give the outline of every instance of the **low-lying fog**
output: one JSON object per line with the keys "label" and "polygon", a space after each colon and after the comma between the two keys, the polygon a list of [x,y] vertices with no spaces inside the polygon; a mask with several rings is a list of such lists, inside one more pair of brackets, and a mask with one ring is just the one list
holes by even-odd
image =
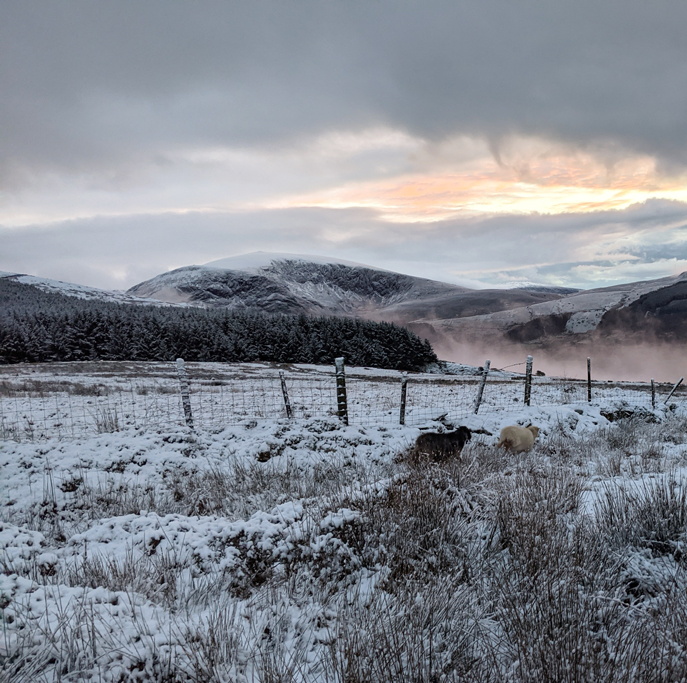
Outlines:
{"label": "low-lying fog", "polygon": [[618,344],[608,345],[595,344],[583,345],[568,345],[545,349],[519,344],[482,345],[454,343],[446,341],[436,341],[433,346],[440,359],[480,366],[487,359],[491,360],[491,368],[506,368],[518,372],[524,372],[526,355],[532,355],[534,360],[534,371],[541,370],[547,375],[575,378],[586,378],[586,360],[588,356],[592,358],[592,378],[598,380],[608,380],[648,381],[652,378],[659,382],[674,382],[687,374],[687,348],[676,344],[636,344],[624,346]]}

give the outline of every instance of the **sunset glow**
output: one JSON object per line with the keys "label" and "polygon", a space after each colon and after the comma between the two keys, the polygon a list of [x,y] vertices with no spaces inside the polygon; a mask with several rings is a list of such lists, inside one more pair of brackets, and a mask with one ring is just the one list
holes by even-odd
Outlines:
{"label": "sunset glow", "polygon": [[581,213],[624,209],[632,205],[652,199],[687,201],[687,180],[683,177],[662,177],[657,173],[655,160],[645,157],[634,157],[608,165],[590,155],[572,154],[555,156],[543,155],[524,160],[484,158],[459,171],[409,175],[380,181],[357,183],[305,195],[283,199],[273,205],[277,208],[306,206],[330,208],[369,208],[379,211],[385,220],[396,222],[431,222],[453,217],[464,217],[495,214],[546,214]]}
{"label": "sunset glow", "polygon": [[126,288],[168,269],[256,251],[328,255],[419,276],[475,286],[521,280],[583,289],[687,271],[687,144],[684,97],[687,3],[593,3],[415,2],[224,2],[201,8],[195,3],[136,2],[124,13],[112,3],[32,3],[10,0],[0,4],[2,45],[0,141],[0,271],[28,273],[105,288]]}

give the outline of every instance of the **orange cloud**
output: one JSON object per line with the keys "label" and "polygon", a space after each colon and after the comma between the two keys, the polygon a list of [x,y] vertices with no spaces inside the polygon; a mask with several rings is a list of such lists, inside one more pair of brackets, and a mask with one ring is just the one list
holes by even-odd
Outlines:
{"label": "orange cloud", "polygon": [[378,181],[356,183],[295,197],[285,198],[271,205],[277,207],[373,208],[388,220],[395,222],[429,222],[451,217],[496,214],[552,214],[586,212],[620,209],[654,198],[687,201],[687,184],[684,177],[664,178],[657,173],[655,161],[648,157],[632,157],[609,165],[593,155],[577,152],[523,154],[516,151],[510,155],[502,154],[499,165],[492,157],[484,156],[458,171],[409,175]]}

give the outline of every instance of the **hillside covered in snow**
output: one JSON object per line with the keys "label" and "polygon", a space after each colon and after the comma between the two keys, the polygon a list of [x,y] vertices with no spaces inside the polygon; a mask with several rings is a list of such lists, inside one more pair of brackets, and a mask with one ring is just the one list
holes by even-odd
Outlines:
{"label": "hillside covered in snow", "polygon": [[497,341],[531,344],[555,344],[559,342],[595,341],[600,342],[684,342],[687,338],[687,272],[676,276],[578,292],[548,301],[487,314],[437,320],[429,317],[415,323],[421,324],[424,331],[433,330],[435,334],[428,335],[434,339],[444,335],[456,341],[475,342],[489,338]]}
{"label": "hillside covered in snow", "polygon": [[[340,259],[312,255],[257,252],[171,270],[130,288],[126,293],[110,292],[31,276],[6,273],[0,276],[0,295],[5,313],[27,306],[29,287],[43,294],[57,294],[76,300],[202,310],[355,318],[398,323],[431,342],[443,357],[463,362],[481,362],[487,348],[511,348],[518,357],[527,351],[524,347],[543,349],[558,353],[572,346],[665,345],[680,344],[687,340],[687,274],[640,282],[627,283],[594,290],[579,291],[518,281],[499,288],[471,289],[452,284],[415,277]],[[471,357],[464,356],[463,349],[477,349]],[[514,362],[509,354],[501,360],[505,364]]]}
{"label": "hillside covered in snow", "polygon": [[562,296],[560,291],[541,288],[534,290],[520,288],[489,290],[473,290],[456,285],[402,274],[344,260],[310,255],[258,252],[211,262],[201,266],[188,266],[161,274],[128,290],[129,295],[217,308],[264,310],[270,312],[356,316],[404,323],[417,318],[428,317],[442,318],[486,313],[516,306],[530,305]]}

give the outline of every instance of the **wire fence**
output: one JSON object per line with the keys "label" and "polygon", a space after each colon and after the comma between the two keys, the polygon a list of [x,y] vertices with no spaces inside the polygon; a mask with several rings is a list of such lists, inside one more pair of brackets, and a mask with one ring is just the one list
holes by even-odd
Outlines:
{"label": "wire fence", "polygon": [[[22,441],[83,438],[90,435],[131,429],[164,432],[190,426],[184,408],[179,382],[171,375],[163,379],[121,378],[108,384],[96,384],[85,387],[82,383],[65,381],[54,383],[7,381],[0,383],[0,439]],[[525,406],[525,376],[496,372],[485,377],[414,374],[408,377],[405,400],[402,405],[402,373],[368,377],[350,374],[346,377],[347,419],[350,424],[363,426],[404,424],[419,425],[442,416],[454,422],[474,413],[477,407],[479,414],[512,411]],[[190,375],[188,383],[188,395],[193,428],[197,430],[220,431],[228,426],[265,419],[341,418],[334,368],[330,372],[320,371],[314,374],[266,372],[261,376],[242,375],[220,378]],[[590,388],[593,402],[612,402],[651,408],[664,402],[675,387],[671,384],[655,384],[653,397],[651,383],[587,381],[534,376],[531,381],[529,405],[543,407],[587,402]],[[680,385],[670,397],[670,402],[680,402],[687,398],[687,389]],[[484,387],[477,406],[480,384]]]}

